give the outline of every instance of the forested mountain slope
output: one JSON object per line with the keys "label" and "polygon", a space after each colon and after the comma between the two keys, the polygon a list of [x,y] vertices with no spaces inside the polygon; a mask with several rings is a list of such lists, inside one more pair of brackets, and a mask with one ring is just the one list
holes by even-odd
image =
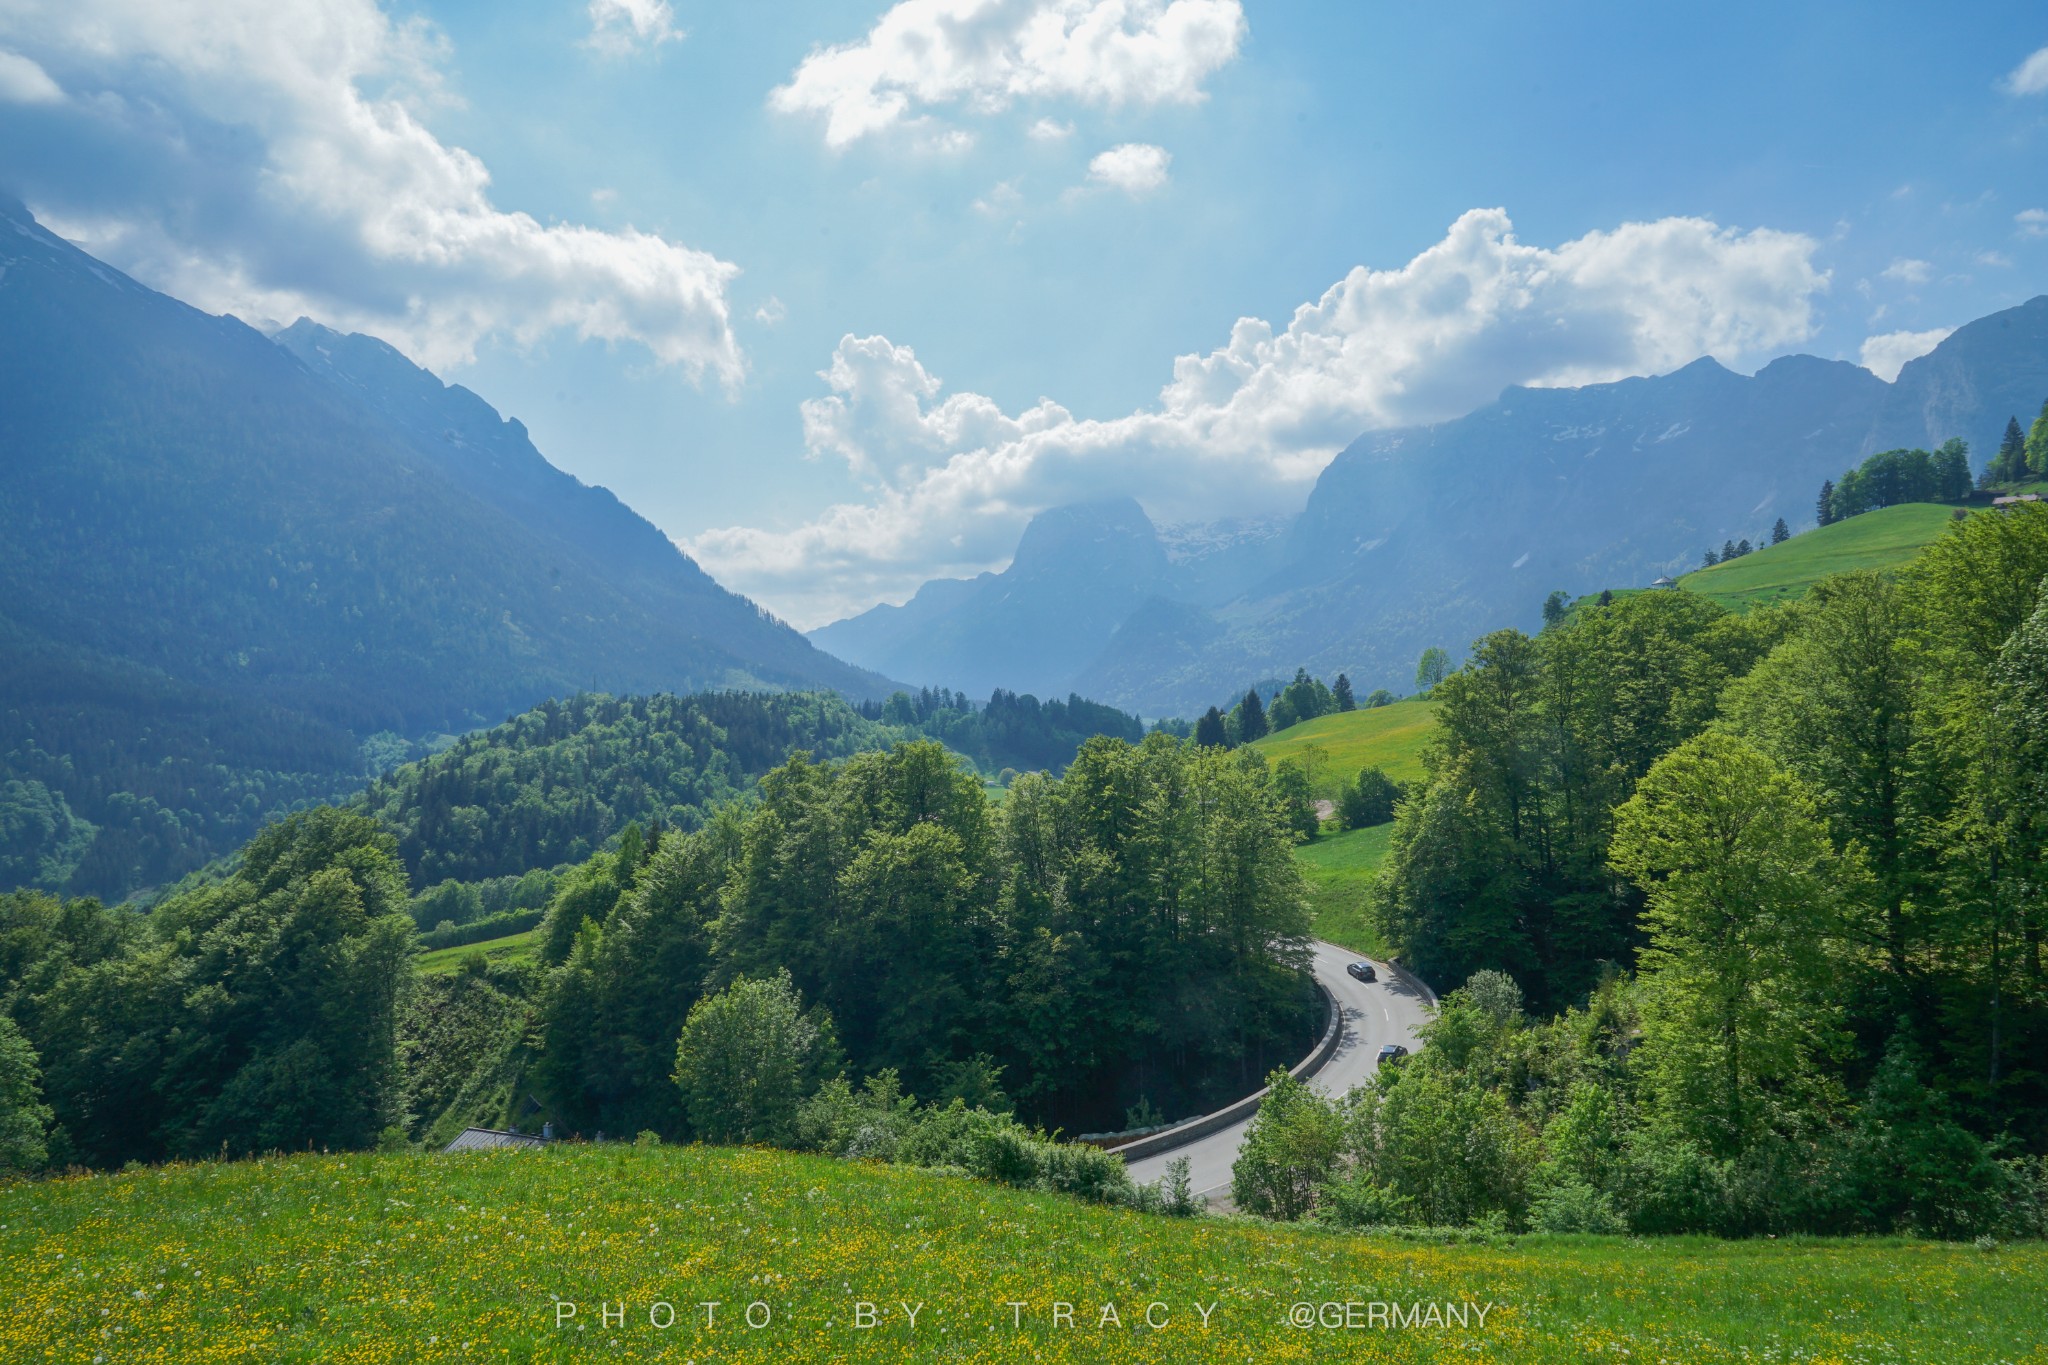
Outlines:
{"label": "forested mountain slope", "polygon": [[844,665],[712,581],[636,514],[546,465],[518,428],[375,343],[302,326],[287,340],[319,361],[319,372],[238,320],[209,316],[131,281],[41,228],[20,204],[0,199],[0,639],[0,877],[111,895],[170,878],[231,847],[293,801],[358,785],[373,769],[360,745],[378,732],[411,737],[470,729],[550,696],[594,688],[641,692],[732,687],[834,687],[856,696],[885,696],[883,680]]}

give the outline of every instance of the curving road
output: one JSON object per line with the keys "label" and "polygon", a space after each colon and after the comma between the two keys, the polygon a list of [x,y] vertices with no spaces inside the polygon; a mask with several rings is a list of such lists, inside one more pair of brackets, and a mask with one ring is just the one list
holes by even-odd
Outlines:
{"label": "curving road", "polygon": [[[1337,1051],[1309,1083],[1316,1091],[1338,1097],[1373,1075],[1380,1046],[1397,1042],[1413,1050],[1435,999],[1420,983],[1375,960],[1379,981],[1368,984],[1353,979],[1345,970],[1349,963],[1367,959],[1349,951],[1321,941],[1314,943],[1313,973],[1331,994],[1344,1014],[1344,1033]],[[1130,1162],[1131,1179],[1144,1184],[1163,1178],[1168,1162],[1184,1156],[1190,1159],[1191,1188],[1217,1206],[1228,1202],[1232,1169],[1250,1119],[1180,1147]]]}

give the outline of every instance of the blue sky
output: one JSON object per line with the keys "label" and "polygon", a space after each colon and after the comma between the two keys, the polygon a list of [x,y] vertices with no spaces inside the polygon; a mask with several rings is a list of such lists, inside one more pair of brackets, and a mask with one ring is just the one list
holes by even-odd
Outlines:
{"label": "blue sky", "polygon": [[284,322],[299,314],[381,335],[524,421],[555,463],[618,492],[740,589],[805,626],[1004,559],[1031,512],[1079,497],[1131,492],[1162,520],[1289,513],[1335,449],[1366,428],[1450,417],[1514,382],[1571,383],[1672,368],[1707,350],[1743,370],[1791,349],[1894,367],[1950,327],[2048,290],[2048,20],[2037,4],[1920,5],[1322,4],[1221,0],[964,0],[736,6],[681,0],[442,0],[405,9],[364,0],[0,0],[0,183],[85,247],[198,306]]}

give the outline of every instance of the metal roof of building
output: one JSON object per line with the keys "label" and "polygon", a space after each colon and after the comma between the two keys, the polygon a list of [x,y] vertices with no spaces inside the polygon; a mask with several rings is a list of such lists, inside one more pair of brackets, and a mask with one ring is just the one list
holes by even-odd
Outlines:
{"label": "metal roof of building", "polygon": [[466,1151],[502,1148],[537,1148],[546,1145],[546,1140],[537,1136],[512,1132],[473,1127],[467,1129],[443,1149],[444,1154]]}

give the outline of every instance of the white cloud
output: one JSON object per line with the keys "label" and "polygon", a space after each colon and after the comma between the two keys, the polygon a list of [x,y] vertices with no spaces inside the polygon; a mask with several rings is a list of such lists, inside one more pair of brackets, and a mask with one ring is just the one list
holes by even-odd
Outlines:
{"label": "white cloud", "polygon": [[64,69],[82,105],[93,87],[103,92],[69,130],[82,147],[119,149],[121,169],[108,170],[97,156],[76,156],[21,191],[54,225],[148,282],[205,308],[279,320],[307,313],[333,325],[376,332],[431,366],[461,363],[486,336],[528,344],[556,331],[646,347],[658,360],[735,385],[745,370],[731,328],[726,289],[738,268],[707,254],[643,232],[546,223],[491,203],[489,170],[470,152],[440,142],[422,120],[440,102],[445,41],[423,21],[395,21],[372,0],[10,0],[0,11],[0,37]]}
{"label": "white cloud", "polygon": [[1127,143],[1109,149],[1096,156],[1089,164],[1089,178],[1097,183],[1119,189],[1136,197],[1155,190],[1167,183],[1171,154],[1155,145]]}
{"label": "white cloud", "polygon": [[1895,380],[1906,363],[1931,351],[1955,329],[1951,328],[1936,328],[1923,331],[1900,331],[1872,336],[1865,340],[1860,350],[1860,363],[1868,370],[1888,382]]}
{"label": "white cloud", "polygon": [[983,196],[972,202],[973,210],[987,217],[994,218],[1004,217],[1014,213],[1022,204],[1022,195],[1015,180],[1006,180],[996,184]]}
{"label": "white cloud", "polygon": [[1154,405],[1112,420],[1079,419],[1050,398],[1014,414],[975,392],[950,393],[909,348],[882,337],[844,337],[822,376],[831,392],[802,406],[811,456],[843,461],[869,492],[786,532],[733,526],[699,535],[689,548],[724,581],[808,626],[886,599],[900,600],[927,577],[973,573],[1005,562],[1027,518],[1044,508],[1087,498],[1129,493],[1169,521],[1293,510],[1331,457],[1363,430],[1447,419],[1491,399],[1507,384],[1570,385],[1672,369],[1708,352],[1735,363],[1804,340],[1814,332],[1813,299],[1828,281],[1811,263],[1818,244],[1800,233],[1729,230],[1696,218],[1630,224],[1548,248],[1519,243],[1500,209],[1465,213],[1441,240],[1396,270],[1355,269],[1279,328],[1257,318],[1240,319],[1220,349],[1178,357]]}
{"label": "white cloud", "polygon": [[2010,268],[2013,264],[2012,259],[2004,254],[1993,250],[1983,250],[1976,254],[1975,259],[1981,264],[1989,267],[2000,268]]}
{"label": "white cloud", "polygon": [[2004,79],[2004,87],[2008,92],[2017,95],[2034,95],[2048,93],[2048,47],[2043,47],[2030,55]]}
{"label": "white cloud", "polygon": [[787,312],[786,307],[778,297],[772,295],[755,310],[754,317],[755,321],[765,326],[775,326],[785,319]]}
{"label": "white cloud", "polygon": [[1931,274],[1931,265],[1927,261],[1910,258],[1894,259],[1881,273],[1884,278],[1910,284],[1919,284],[1927,281]]}
{"label": "white cloud", "polygon": [[983,114],[998,113],[1020,100],[1068,99],[1105,106],[1195,103],[1204,97],[1203,80],[1235,57],[1246,28],[1240,0],[903,0],[887,11],[860,42],[813,50],[769,101],[780,112],[824,116],[826,144],[838,148],[943,106]]}
{"label": "white cloud", "polygon": [[62,103],[64,99],[64,91],[36,61],[5,49],[0,49],[0,102],[24,104]]}
{"label": "white cloud", "polygon": [[643,49],[656,48],[665,43],[683,40],[686,34],[674,25],[673,11],[667,0],[589,0],[588,11],[591,27],[585,45],[607,56],[623,56]]}
{"label": "white cloud", "polygon": [[1049,117],[1041,117],[1028,126],[1027,133],[1031,138],[1041,141],[1059,141],[1071,136],[1075,129],[1071,122],[1061,122]]}
{"label": "white cloud", "polygon": [[2034,238],[2048,237],[2048,211],[2040,208],[2031,208],[2015,213],[2015,222],[2021,235]]}

